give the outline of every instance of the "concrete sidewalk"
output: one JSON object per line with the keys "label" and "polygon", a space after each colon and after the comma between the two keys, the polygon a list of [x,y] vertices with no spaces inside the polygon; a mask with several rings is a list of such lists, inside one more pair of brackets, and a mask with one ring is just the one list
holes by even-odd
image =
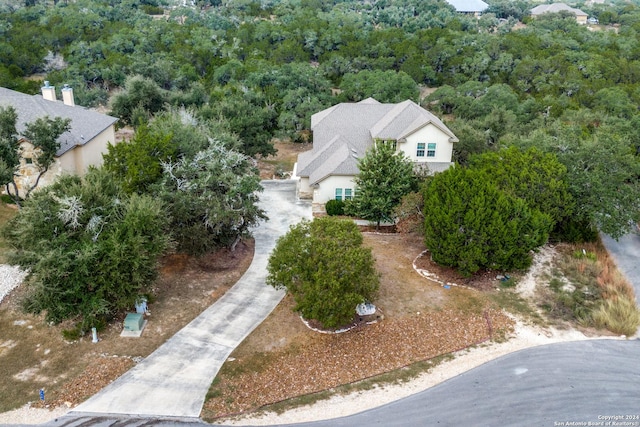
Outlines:
{"label": "concrete sidewalk", "polygon": [[75,408],[73,412],[164,416],[173,417],[199,417],[204,400],[212,381],[229,355],[241,341],[263,321],[282,299],[284,293],[266,285],[268,257],[278,237],[286,233],[290,225],[298,222],[303,218],[311,218],[310,203],[296,202],[294,180],[282,181],[264,181],[260,204],[270,218],[253,231],[255,239],[255,254],[251,265],[244,275],[225,295],[136,366],[84,403]]}

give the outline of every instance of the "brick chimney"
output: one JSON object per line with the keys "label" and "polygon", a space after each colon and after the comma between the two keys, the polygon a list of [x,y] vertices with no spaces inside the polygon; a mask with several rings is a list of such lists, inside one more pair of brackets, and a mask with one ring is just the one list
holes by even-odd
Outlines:
{"label": "brick chimney", "polygon": [[70,106],[75,106],[75,104],[73,90],[68,84],[64,84],[64,86],[62,90],[61,90],[63,101],[64,104]]}
{"label": "brick chimney", "polygon": [[51,86],[49,85],[49,81],[44,81],[44,85],[41,89],[42,95],[45,100],[51,101],[55,102],[56,100],[55,86]]}

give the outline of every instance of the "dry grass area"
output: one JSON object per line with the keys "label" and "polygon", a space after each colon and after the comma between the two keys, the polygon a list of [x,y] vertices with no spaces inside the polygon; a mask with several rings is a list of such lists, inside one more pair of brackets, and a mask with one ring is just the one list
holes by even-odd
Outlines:
{"label": "dry grass area", "polygon": [[167,256],[161,263],[161,276],[154,285],[155,298],[149,305],[150,313],[147,326],[140,338],[123,338],[119,336],[122,329],[122,321],[115,321],[104,331],[99,334],[100,342],[93,344],[89,335],[74,342],[66,342],[62,336],[62,330],[70,327],[71,323],[52,326],[45,324],[43,317],[24,314],[20,311],[19,300],[24,289],[18,288],[0,304],[0,376],[3,380],[0,384],[0,412],[10,410],[29,402],[37,402],[39,389],[45,388],[46,406],[53,407],[60,405],[75,406],[118,377],[133,365],[138,358],[145,357],[209,306],[237,281],[250,264],[253,254],[253,241],[239,244],[234,254],[225,249],[199,259],[178,255]]}
{"label": "dry grass area", "polygon": [[575,322],[581,327],[594,327],[608,330],[616,334],[630,336],[635,334],[640,324],[640,312],[637,307],[633,288],[617,269],[614,262],[601,242],[583,244],[561,244],[556,247],[558,253],[553,268],[546,277],[547,285],[540,287],[538,293],[539,305],[551,319]]}
{"label": "dry grass area", "polygon": [[313,144],[307,143],[297,143],[277,141],[273,144],[277,151],[276,155],[258,159],[258,165],[261,179],[276,179],[286,177],[278,175],[285,175],[293,170],[293,166],[297,161],[297,155],[302,152],[310,150]]}
{"label": "dry grass area", "polygon": [[[360,327],[341,334],[320,334],[307,329],[296,314],[291,311],[293,303],[288,299],[278,306],[272,315],[250,335],[232,355],[221,371],[211,389],[202,414],[203,418],[209,420],[258,408],[297,396],[314,393],[379,375],[495,338],[502,338],[514,325],[487,296],[476,290],[457,287],[446,288],[421,276],[413,268],[413,261],[424,249],[421,237],[412,235],[366,233],[365,242],[374,252],[377,268],[381,275],[381,286],[378,298],[375,302],[384,314],[384,320],[372,325]],[[440,273],[448,275],[447,282],[460,279],[455,273],[442,269]],[[495,279],[485,279],[480,287],[490,288]]]}

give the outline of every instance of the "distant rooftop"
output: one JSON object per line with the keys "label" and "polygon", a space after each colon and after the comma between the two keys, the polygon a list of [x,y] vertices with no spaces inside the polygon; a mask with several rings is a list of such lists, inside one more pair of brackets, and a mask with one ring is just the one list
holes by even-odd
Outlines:
{"label": "distant rooftop", "polygon": [[587,16],[588,14],[584,12],[579,9],[573,8],[563,3],[555,3],[551,4],[545,4],[537,6],[531,10],[531,15],[540,15],[546,13],[557,13],[562,11],[566,11],[572,13],[577,16]]}
{"label": "distant rooftop", "polygon": [[29,95],[8,89],[0,87],[0,106],[5,107],[12,106],[18,113],[17,130],[21,135],[25,128],[26,124],[47,116],[51,118],[61,117],[71,119],[70,130],[59,137],[60,147],[56,155],[60,156],[76,146],[84,145],[117,121],[117,118],[93,111],[80,106],[72,106],[66,105],[62,102],[45,100],[41,95]]}
{"label": "distant rooftop", "polygon": [[484,11],[488,8],[488,4],[481,0],[447,0],[447,2],[455,8],[457,12],[464,13],[479,13]]}

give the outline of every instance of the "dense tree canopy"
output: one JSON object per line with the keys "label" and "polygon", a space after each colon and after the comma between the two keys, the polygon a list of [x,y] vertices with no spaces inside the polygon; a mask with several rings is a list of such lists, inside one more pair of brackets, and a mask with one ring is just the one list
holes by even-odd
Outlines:
{"label": "dense tree canopy", "polygon": [[524,146],[536,146],[546,151],[554,153],[567,170],[566,180],[569,192],[575,202],[572,216],[575,220],[611,235],[617,238],[634,229],[640,218],[640,162],[635,150],[628,139],[616,133],[612,127],[604,126],[594,129],[593,133],[583,135],[582,140],[575,137],[581,126],[570,126],[562,125],[552,131],[551,135],[544,132],[534,132],[530,139],[521,139],[518,143]]}
{"label": "dense tree canopy", "polygon": [[342,90],[341,97],[350,102],[357,102],[367,98],[372,97],[380,102],[391,103],[397,103],[408,99],[417,100],[419,93],[419,89],[416,83],[409,75],[404,72],[395,72],[391,70],[385,71],[372,71],[364,70],[357,73],[346,74],[343,78],[340,88]]}
{"label": "dense tree canopy", "polygon": [[355,179],[356,186],[354,199],[346,207],[347,213],[375,222],[379,228],[381,221],[392,221],[394,209],[400,202],[403,196],[410,192],[415,186],[417,181],[411,161],[406,158],[402,152],[396,151],[393,144],[382,141],[378,141],[365,155],[359,162],[359,174]]}
{"label": "dense tree canopy", "polygon": [[299,223],[291,227],[287,234],[278,239],[276,246],[269,259],[267,283],[277,288],[285,288],[293,297],[296,304],[294,310],[300,313],[305,319],[318,321],[324,326],[330,328],[344,326],[354,319],[356,306],[361,303],[373,300],[377,293],[379,282],[371,250],[362,246],[363,238],[354,221],[325,217]]}
{"label": "dense tree canopy", "polygon": [[[117,3],[104,0],[81,0],[55,3],[30,0],[23,5],[5,2],[0,7],[0,85],[36,94],[39,82],[24,77],[43,72],[54,85],[73,84],[79,104],[88,106],[107,102],[110,94],[113,111],[127,123],[144,123],[166,110],[184,106],[241,144],[237,149],[250,156],[273,154],[272,137],[308,140],[311,114],[338,102],[359,100],[371,96],[390,101],[419,97],[417,88],[440,88],[423,105],[444,115],[461,142],[455,145],[455,160],[466,166],[471,155],[515,145],[526,147],[531,140],[561,138],[561,143],[538,146],[544,152],[555,154],[567,170],[567,181],[591,191],[575,209],[582,221],[619,236],[640,214],[632,201],[637,189],[634,179],[640,141],[630,125],[640,119],[640,64],[637,35],[640,30],[640,6],[621,1],[579,6],[604,26],[579,25],[571,14],[550,14],[532,21],[527,15],[535,2],[491,0],[489,10],[481,19],[456,13],[450,5],[442,0],[320,1],[271,0],[260,2],[203,0],[192,6],[165,7],[152,1],[131,0]],[[612,192],[601,181],[596,166],[576,167],[595,139],[605,141],[608,137],[616,142],[597,146],[599,159],[617,158],[629,146],[634,150],[622,163],[623,172],[613,174],[623,190]],[[164,9],[166,19],[154,19],[148,15]],[[561,126],[571,127],[572,135],[557,132]],[[576,185],[570,191],[574,198],[580,194]],[[599,166],[611,173],[613,164]],[[606,125],[610,138],[600,130]]]}
{"label": "dense tree canopy", "polygon": [[258,206],[258,192],[262,190],[258,176],[249,158],[242,154],[229,150],[222,144],[213,140],[207,148],[191,157],[182,157],[176,161],[168,160],[162,163],[163,173],[161,182],[153,188],[153,192],[165,202],[170,218],[171,233],[176,240],[179,250],[194,254],[203,254],[215,248],[226,246],[233,250],[239,239],[246,236],[250,228],[266,217],[264,213]]}
{"label": "dense tree canopy", "polygon": [[167,247],[168,239],[165,229],[166,216],[160,202],[147,196],[126,195],[107,172],[93,169],[82,179],[66,175],[28,199],[16,217],[10,221],[4,232],[13,250],[9,260],[28,270],[25,309],[35,313],[45,312],[48,321],[59,322],[65,319],[79,319],[81,330],[86,331],[91,327],[98,327],[120,310],[132,309],[136,299],[150,292],[150,287],[157,273],[157,260]]}
{"label": "dense tree canopy", "polygon": [[464,274],[469,275],[481,269],[507,270],[527,268],[531,261],[530,251],[546,243],[553,223],[549,216],[529,207],[525,201],[499,189],[484,172],[470,168],[455,167],[436,175],[424,189],[425,244],[431,253],[434,261],[455,268]]}

